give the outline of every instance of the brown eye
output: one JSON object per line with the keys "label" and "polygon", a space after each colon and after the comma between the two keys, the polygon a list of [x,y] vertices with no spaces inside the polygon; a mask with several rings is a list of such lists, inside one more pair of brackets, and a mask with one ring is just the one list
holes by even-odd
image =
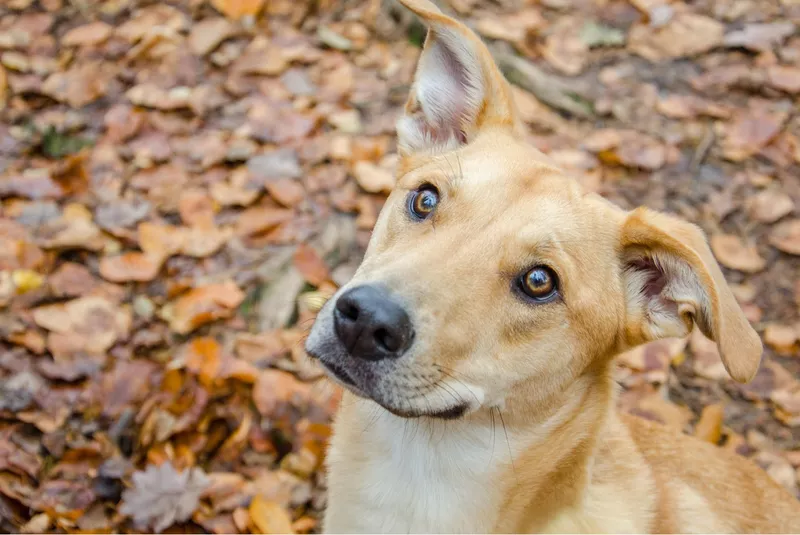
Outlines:
{"label": "brown eye", "polygon": [[550,268],[543,266],[537,266],[523,274],[519,281],[520,288],[526,296],[535,301],[539,302],[548,301],[557,295],[557,279],[555,274]]}
{"label": "brown eye", "polygon": [[439,202],[439,192],[432,186],[428,185],[410,193],[408,200],[408,210],[412,217],[418,220],[422,220],[426,219],[433,213]]}

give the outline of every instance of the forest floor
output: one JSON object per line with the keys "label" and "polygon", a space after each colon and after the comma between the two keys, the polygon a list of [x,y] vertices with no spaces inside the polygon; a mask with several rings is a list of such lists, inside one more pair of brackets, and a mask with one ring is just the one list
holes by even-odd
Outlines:
{"label": "forest floor", "polygon": [[[339,393],[306,357],[301,346],[319,303],[352,275],[395,175],[394,123],[406,98],[424,34],[419,22],[388,0],[181,0],[4,0],[0,13],[0,531],[317,532],[326,494],[321,463]],[[764,363],[754,382],[743,386],[728,379],[713,343],[699,335],[651,344],[619,358],[620,407],[749,456],[796,494],[800,461],[800,50],[799,0],[451,0],[439,3],[480,32],[504,67],[533,142],[590,189],[628,208],[644,205],[676,214],[700,225],[750,321],[765,341]]]}

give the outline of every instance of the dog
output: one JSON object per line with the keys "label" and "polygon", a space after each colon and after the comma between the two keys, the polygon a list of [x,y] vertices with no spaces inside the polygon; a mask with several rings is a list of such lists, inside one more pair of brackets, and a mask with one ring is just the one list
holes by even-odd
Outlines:
{"label": "dog", "polygon": [[615,354],[656,339],[687,336],[695,326],[716,343],[726,370],[736,381],[747,382],[758,372],[763,344],[740,309],[699,228],[676,217],[642,208],[627,212],[596,194],[588,193],[537,150],[527,145],[509,86],[483,43],[470,29],[425,0],[399,0],[429,27],[405,110],[397,125],[399,159],[396,186],[382,209],[362,263],[353,277],[321,309],[306,342],[306,350],[345,391],[337,413],[327,459],[329,497],[322,530],[334,533],[590,532],[595,533],[800,532],[800,507],[794,497],[747,459],[640,418],[617,414],[612,369]]}

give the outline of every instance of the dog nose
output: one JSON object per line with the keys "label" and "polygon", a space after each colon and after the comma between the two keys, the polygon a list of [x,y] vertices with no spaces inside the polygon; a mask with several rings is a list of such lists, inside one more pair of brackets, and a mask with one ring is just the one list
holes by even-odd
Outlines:
{"label": "dog nose", "polygon": [[404,310],[380,290],[372,286],[364,285],[349,289],[337,299],[334,312],[334,326],[336,334],[351,356],[361,359],[377,361],[387,358],[398,358],[409,348],[413,340],[414,332],[410,319]]}

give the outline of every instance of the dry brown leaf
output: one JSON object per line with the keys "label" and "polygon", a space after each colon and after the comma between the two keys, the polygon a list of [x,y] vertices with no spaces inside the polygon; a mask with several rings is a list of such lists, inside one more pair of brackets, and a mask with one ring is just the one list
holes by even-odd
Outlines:
{"label": "dry brown leaf", "polygon": [[162,317],[168,322],[171,329],[180,334],[186,334],[207,323],[223,318],[229,317],[244,299],[245,295],[233,281],[197,287],[187,292],[165,306],[161,312]]}
{"label": "dry brown leaf", "polygon": [[47,95],[74,108],[80,108],[100,98],[106,93],[111,76],[106,65],[96,62],[83,64],[63,72],[55,72],[46,79],[42,85],[42,92]]}
{"label": "dry brown leaf", "polygon": [[734,161],[741,161],[755,154],[777,136],[788,116],[785,111],[771,111],[761,106],[754,106],[739,114],[735,121],[726,130],[726,135],[723,141],[723,155],[728,159]]}
{"label": "dry brown leaf", "polygon": [[726,379],[728,375],[721,360],[718,349],[717,344],[703,335],[699,329],[694,328],[689,339],[689,345],[692,355],[691,363],[694,373],[700,377],[714,381]]}
{"label": "dry brown leaf", "polygon": [[628,48],[635,53],[653,62],[695,55],[708,51],[723,43],[724,25],[713,19],[693,13],[676,13],[663,27],[655,28],[647,24],[641,23],[634,26],[629,33]]}
{"label": "dry brown leaf", "polygon": [[293,257],[294,266],[298,269],[308,283],[313,286],[317,287],[330,278],[330,274],[324,261],[314,249],[306,244],[300,244],[296,250]]}
{"label": "dry brown leaf", "polygon": [[73,349],[85,351],[91,354],[103,354],[119,340],[127,337],[131,323],[131,314],[127,308],[119,308],[105,298],[94,296],[77,298],[64,304],[48,305],[33,309],[33,318],[37,325],[54,333],[69,336]]}
{"label": "dry brown leaf", "polygon": [[216,340],[210,337],[201,337],[194,339],[184,347],[184,359],[187,369],[197,374],[202,385],[211,386],[218,375],[221,365],[221,348]]}
{"label": "dry brown leaf", "polygon": [[364,161],[358,161],[353,168],[353,173],[359,186],[368,192],[373,193],[390,192],[394,186],[395,182],[394,178],[391,172],[370,162]]}
{"label": "dry brown leaf", "polygon": [[267,416],[273,415],[278,407],[282,405],[296,403],[306,403],[310,394],[310,386],[297,380],[292,374],[278,370],[263,370],[253,388],[253,401],[260,414]]}
{"label": "dry brown leaf", "polygon": [[294,533],[290,517],[286,510],[274,502],[268,501],[261,497],[261,495],[256,495],[252,500],[248,509],[251,521],[258,530],[258,533],[269,534],[277,534]]}
{"label": "dry brown leaf", "polygon": [[235,28],[227,19],[220,17],[206,18],[194,24],[188,38],[188,44],[191,51],[196,55],[203,56],[211,52],[225,40],[234,34]]}
{"label": "dry brown leaf", "polygon": [[748,273],[755,273],[763,270],[766,266],[766,260],[759,255],[757,248],[753,245],[749,245],[742,241],[738,236],[727,234],[714,234],[709,241],[713,252],[718,261],[723,265],[728,268]]}
{"label": "dry brown leaf", "polygon": [[574,76],[580,73],[585,67],[588,60],[589,48],[581,37],[580,32],[581,24],[573,19],[562,19],[556,26],[552,28],[545,41],[542,51],[543,58],[558,71],[570,76]]}
{"label": "dry brown leaf", "polygon": [[0,63],[0,112],[6,107],[6,105],[8,98],[8,78],[6,70],[4,66]]}
{"label": "dry brown leaf", "polygon": [[778,224],[773,227],[769,235],[769,243],[784,253],[795,255],[800,255],[800,219],[791,219]]}
{"label": "dry brown leaf", "polygon": [[264,6],[265,0],[211,0],[211,5],[227,17],[234,20],[238,20],[246,16],[256,17]]}
{"label": "dry brown leaf", "polygon": [[754,23],[745,25],[741,30],[734,31],[725,35],[724,42],[726,46],[733,47],[742,47],[761,52],[768,51],[774,46],[782,41],[794,32],[795,28],[793,23],[788,21],[780,21],[782,22],[764,23]]}
{"label": "dry brown leaf", "polygon": [[794,211],[794,201],[785,193],[777,189],[767,189],[755,195],[748,203],[748,214],[756,221],[763,223],[773,223],[788,215]]}
{"label": "dry brown leaf", "polygon": [[630,385],[643,381],[662,384],[666,383],[671,363],[676,360],[680,359],[687,344],[687,339],[683,338],[665,339],[641,345],[618,356],[616,361],[634,373],[631,377],[622,379],[623,384]]}
{"label": "dry brown leaf", "polygon": [[135,523],[142,527],[150,527],[159,533],[174,523],[187,521],[199,505],[199,497],[208,485],[209,481],[203,470],[197,467],[178,472],[169,460],[158,466],[150,465],[143,471],[135,472],[132,477],[133,487],[123,492],[120,513],[133,517]]}
{"label": "dry brown leaf", "polygon": [[784,355],[790,355],[795,353],[797,349],[797,343],[800,338],[800,332],[796,326],[785,325],[783,324],[771,323],[766,326],[764,333],[764,342],[771,347],[778,353]]}
{"label": "dry brown leaf", "polygon": [[715,404],[704,407],[699,420],[696,425],[694,435],[700,439],[713,444],[718,444],[722,434],[722,425],[724,414],[724,407],[720,404]]}
{"label": "dry brown leaf", "polygon": [[159,273],[162,263],[162,259],[143,253],[133,252],[124,253],[124,254],[108,257],[104,257],[100,260],[99,271],[102,277],[112,282],[128,282],[133,281],[144,282],[153,280]]}
{"label": "dry brown leaf", "polygon": [[770,86],[779,90],[794,94],[800,92],[800,68],[796,67],[780,65],[772,65],[766,68],[767,81]]}
{"label": "dry brown leaf", "polygon": [[76,46],[95,46],[100,44],[107,40],[111,35],[113,27],[101,21],[97,21],[70,29],[61,39],[61,45],[69,47]]}

